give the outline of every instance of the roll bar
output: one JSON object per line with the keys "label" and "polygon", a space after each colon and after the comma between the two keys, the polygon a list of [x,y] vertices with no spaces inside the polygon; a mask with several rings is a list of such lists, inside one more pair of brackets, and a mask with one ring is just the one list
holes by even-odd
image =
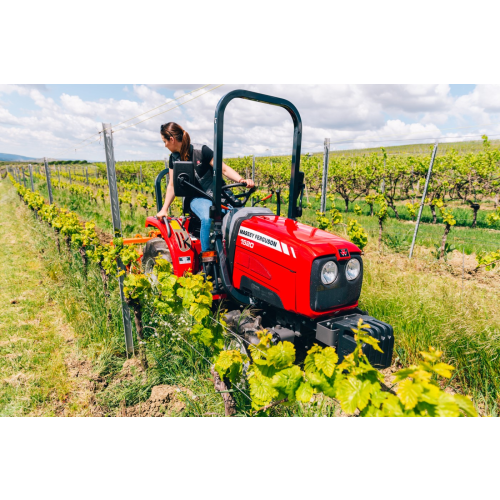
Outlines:
{"label": "roll bar", "polygon": [[296,107],[288,100],[268,95],[253,92],[245,90],[235,90],[222,97],[217,106],[215,111],[214,128],[214,173],[213,190],[214,200],[210,216],[216,221],[220,221],[222,217],[221,206],[222,169],[223,155],[223,139],[224,117],[225,110],[227,106],[233,99],[238,98],[254,101],[281,107],[287,110],[292,118],[294,126],[290,188],[290,192],[288,212],[288,218],[295,220],[297,216],[300,216],[297,209],[297,199],[300,192],[299,179],[300,162],[302,131],[302,123],[300,115]]}
{"label": "roll bar", "polygon": [[157,209],[157,212],[160,212],[163,206],[163,200],[161,183],[163,178],[169,173],[169,169],[167,168],[166,168],[159,173],[155,180],[155,193]]}

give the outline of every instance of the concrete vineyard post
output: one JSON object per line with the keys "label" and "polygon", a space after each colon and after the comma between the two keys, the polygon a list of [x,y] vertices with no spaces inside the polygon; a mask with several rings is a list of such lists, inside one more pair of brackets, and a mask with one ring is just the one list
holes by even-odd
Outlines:
{"label": "concrete vineyard post", "polygon": [[34,187],[33,172],[33,168],[31,164],[28,165],[29,169],[30,176],[31,188],[32,192],[34,192]]}
{"label": "concrete vineyard post", "polygon": [[26,189],[26,178],[24,168],[24,166],[22,166],[22,177],[24,186]]}
{"label": "concrete vineyard post", "polygon": [[[106,159],[107,174],[109,190],[114,236],[121,237],[121,223],[116,176],[113,142],[111,124],[103,124],[103,131]],[[119,276],[119,285],[122,308],[122,314],[126,348],[128,354],[134,354],[134,348],[130,312],[129,308],[125,300],[124,291],[124,276]],[[118,263],[120,269],[125,271],[125,267],[119,258]]]}
{"label": "concrete vineyard post", "polygon": [[88,172],[88,168],[89,167],[85,166],[86,182],[87,186],[89,186],[89,179]]}
{"label": "concrete vineyard post", "polygon": [[421,216],[425,202],[426,195],[431,175],[434,162],[438,147],[438,141],[436,141],[432,154],[427,176],[423,192],[422,198],[417,217],[416,225],[410,250],[409,258],[412,258],[414,247],[416,240],[417,235]]}
{"label": "concrete vineyard post", "polygon": [[140,165],[139,179],[140,189],[141,193],[143,193],[142,182],[142,165]]}
{"label": "concrete vineyard post", "polygon": [[320,209],[321,213],[325,213],[326,211],[327,182],[328,180],[328,169],[329,157],[330,139],[325,137],[324,144],[324,155],[323,168],[322,185],[321,204]]}
{"label": "concrete vineyard post", "polygon": [[72,183],[71,172],[71,168],[72,167],[68,166],[68,171],[70,186]]}
{"label": "concrete vineyard post", "polygon": [[49,166],[46,158],[44,158],[44,163],[45,173],[47,185],[49,199],[49,203],[53,205],[53,196],[52,191],[51,178]]}
{"label": "concrete vineyard post", "polygon": [[[381,185],[381,193],[384,194],[385,192],[385,176],[382,180]],[[386,158],[384,158],[384,174],[386,171]]]}

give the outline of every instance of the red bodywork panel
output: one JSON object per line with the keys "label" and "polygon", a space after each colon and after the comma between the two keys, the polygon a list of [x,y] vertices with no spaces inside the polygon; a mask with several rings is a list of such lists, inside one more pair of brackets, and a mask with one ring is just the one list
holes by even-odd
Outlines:
{"label": "red bodywork panel", "polygon": [[[315,312],[310,308],[310,284],[312,263],[316,258],[331,255],[335,255],[339,261],[349,259],[352,253],[361,254],[360,249],[351,242],[322,230],[283,217],[273,216],[256,216],[242,222],[236,242],[232,275],[233,285],[240,289],[242,277],[247,276],[252,280],[277,294],[280,298],[285,310],[313,318],[330,315],[334,312],[351,309],[357,306],[358,302],[346,307],[338,307],[327,311]],[[165,224],[154,217],[147,217],[145,226],[159,229],[169,248],[172,258],[175,275],[181,276],[187,271],[197,273],[200,268],[201,241],[192,237],[188,234],[189,220],[185,222],[184,229],[176,219],[171,219],[170,224],[172,231],[169,239]],[[348,253],[345,257],[339,253],[343,249],[347,249]]]}
{"label": "red bodywork panel", "polygon": [[184,230],[177,219],[170,219],[171,234],[169,239],[166,225],[155,217],[147,217],[145,226],[159,229],[163,238],[166,242],[170,251],[175,276],[183,276],[186,271],[197,273],[199,270],[199,255],[201,252],[201,242],[197,239],[191,237],[187,230],[189,221],[186,221]]}
{"label": "red bodywork panel", "polygon": [[[335,255],[339,261],[348,260],[351,253],[361,254],[360,249],[351,242],[322,230],[283,217],[273,216],[255,216],[241,224],[236,244],[233,273],[233,283],[236,288],[240,288],[242,276],[247,276],[254,281],[278,294],[285,309],[312,318],[328,315],[335,311],[356,308],[357,303],[347,307],[337,308],[328,311],[314,312],[310,306],[310,285],[311,269],[314,259],[329,255]],[[338,252],[342,249],[347,249],[348,253],[345,257]]]}

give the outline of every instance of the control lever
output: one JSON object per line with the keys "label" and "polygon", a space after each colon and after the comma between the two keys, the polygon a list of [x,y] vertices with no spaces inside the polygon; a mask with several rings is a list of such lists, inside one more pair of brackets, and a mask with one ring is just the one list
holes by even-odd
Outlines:
{"label": "control lever", "polygon": [[168,220],[164,215],[163,220],[167,228],[167,232],[169,239],[171,236],[171,228]]}

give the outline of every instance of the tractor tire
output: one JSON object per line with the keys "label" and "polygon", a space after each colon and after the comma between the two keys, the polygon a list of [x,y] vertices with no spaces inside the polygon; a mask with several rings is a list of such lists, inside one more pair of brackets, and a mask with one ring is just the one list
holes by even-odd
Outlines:
{"label": "tractor tire", "polygon": [[[251,358],[250,351],[248,347],[251,343],[255,345],[259,343],[259,338],[255,335],[255,331],[262,330],[260,325],[261,319],[260,315],[256,318],[251,315],[248,311],[243,312],[240,310],[235,310],[226,313],[225,318],[226,323],[229,330],[225,339],[225,345],[224,350],[236,350],[248,357]],[[244,373],[248,368],[249,364],[247,362],[244,366]]]}
{"label": "tractor tire", "polygon": [[156,278],[152,272],[155,265],[155,258],[160,257],[172,263],[172,258],[165,240],[161,238],[153,238],[146,243],[142,259],[142,266],[145,274],[151,282],[156,282]]}

